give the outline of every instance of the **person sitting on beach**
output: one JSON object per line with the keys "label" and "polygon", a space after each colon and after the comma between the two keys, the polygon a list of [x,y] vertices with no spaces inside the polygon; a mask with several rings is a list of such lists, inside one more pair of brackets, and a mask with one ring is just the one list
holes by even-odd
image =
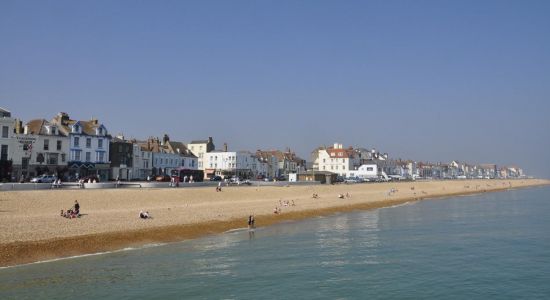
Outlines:
{"label": "person sitting on beach", "polygon": [[338,198],[343,199],[344,197],[344,195],[343,194],[339,194],[338,197]]}
{"label": "person sitting on beach", "polygon": [[347,198],[351,198],[351,195],[348,193],[346,193],[345,197]]}
{"label": "person sitting on beach", "polygon": [[274,214],[278,214],[279,212],[279,211],[278,207],[275,207],[273,212]]}

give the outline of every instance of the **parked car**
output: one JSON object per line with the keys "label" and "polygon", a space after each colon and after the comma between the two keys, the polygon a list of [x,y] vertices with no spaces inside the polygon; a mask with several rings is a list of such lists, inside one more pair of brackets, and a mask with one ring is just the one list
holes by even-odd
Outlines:
{"label": "parked car", "polygon": [[57,177],[53,175],[40,175],[40,176],[32,178],[30,181],[32,183],[52,183],[57,180]]}
{"label": "parked car", "polygon": [[211,178],[210,177],[210,181],[222,181],[222,180],[221,176],[215,176]]}
{"label": "parked car", "polygon": [[155,177],[155,181],[160,182],[169,182],[171,181],[171,177],[167,175],[159,175]]}

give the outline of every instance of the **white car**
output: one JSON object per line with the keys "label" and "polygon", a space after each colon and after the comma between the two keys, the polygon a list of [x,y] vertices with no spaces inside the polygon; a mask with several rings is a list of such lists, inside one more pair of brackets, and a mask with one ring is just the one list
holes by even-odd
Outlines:
{"label": "white car", "polygon": [[57,180],[56,176],[52,175],[40,175],[40,176],[32,178],[30,181],[32,183],[52,183]]}

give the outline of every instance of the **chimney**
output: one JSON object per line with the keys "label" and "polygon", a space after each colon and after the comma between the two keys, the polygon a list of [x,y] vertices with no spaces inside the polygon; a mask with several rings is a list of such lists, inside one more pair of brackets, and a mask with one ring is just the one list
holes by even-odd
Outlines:
{"label": "chimney", "polygon": [[164,134],[163,138],[162,145],[166,145],[169,140],[169,136],[166,134]]}
{"label": "chimney", "polygon": [[19,134],[23,133],[22,122],[21,120],[17,119],[15,121],[14,133]]}
{"label": "chimney", "polygon": [[228,151],[228,147],[227,143],[224,143],[224,152],[227,152]]}
{"label": "chimney", "polygon": [[213,143],[213,138],[212,137],[208,137],[208,143]]}
{"label": "chimney", "polygon": [[22,132],[26,135],[29,134],[29,129],[28,125],[25,125],[24,130],[24,132]]}
{"label": "chimney", "polygon": [[59,112],[61,113],[58,113],[57,117],[61,125],[67,125],[69,120],[69,116],[68,114],[64,112]]}

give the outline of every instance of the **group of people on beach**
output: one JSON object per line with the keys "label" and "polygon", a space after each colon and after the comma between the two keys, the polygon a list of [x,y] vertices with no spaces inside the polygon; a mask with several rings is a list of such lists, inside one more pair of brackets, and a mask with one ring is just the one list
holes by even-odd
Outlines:
{"label": "group of people on beach", "polygon": [[65,211],[62,208],[60,215],[63,217],[73,219],[71,218],[76,218],[81,216],[80,213],[80,205],[77,200],[75,200],[75,204],[69,209]]}
{"label": "group of people on beach", "polygon": [[149,214],[149,212],[147,211],[140,211],[139,218],[144,219],[149,219],[153,217]]}
{"label": "group of people on beach", "polygon": [[339,193],[338,198],[342,199],[347,198],[351,198],[351,195],[350,194],[346,192],[346,194],[340,194]]}

